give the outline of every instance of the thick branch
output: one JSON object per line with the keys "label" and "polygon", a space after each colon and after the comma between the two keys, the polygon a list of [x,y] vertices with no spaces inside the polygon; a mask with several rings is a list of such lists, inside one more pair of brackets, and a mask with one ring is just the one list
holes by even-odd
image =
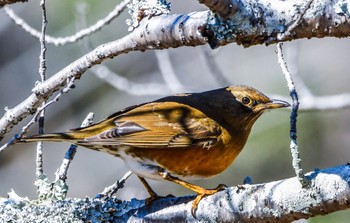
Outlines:
{"label": "thick branch", "polygon": [[[349,208],[350,190],[350,165],[346,165],[333,168],[312,172],[307,175],[311,183],[309,188],[302,188],[297,178],[293,178],[272,182],[266,184],[246,185],[240,188],[232,187],[205,198],[200,203],[196,213],[197,219],[206,222],[288,222],[295,220],[325,214]],[[9,199],[0,199],[0,219],[10,221],[14,219],[24,219],[31,221],[43,219],[50,221],[51,217],[57,221],[76,221],[81,220],[85,221],[134,222],[183,222],[196,221],[191,214],[191,202],[195,196],[190,196],[174,198],[164,198],[157,200],[146,206],[144,201],[133,200],[124,202],[111,198],[104,201],[93,199],[70,199],[51,203],[35,204],[24,200],[20,202],[16,196],[14,201],[11,195]]]}
{"label": "thick branch", "polygon": [[[283,41],[288,41],[303,38],[311,38],[316,37],[321,38],[326,36],[339,37],[347,37],[350,33],[349,17],[350,15],[349,8],[346,6],[350,4],[349,0],[338,0],[334,1],[314,0],[310,6],[308,1],[303,0],[283,1],[257,0],[241,0],[237,12],[226,20],[223,20],[213,15],[209,20],[207,26],[202,30],[204,35],[208,37],[209,43],[213,49],[232,42],[236,42],[246,47],[258,44],[271,44]],[[295,20],[299,19],[299,16],[302,11],[304,14],[299,23],[295,24]],[[293,26],[292,30],[288,29]]]}

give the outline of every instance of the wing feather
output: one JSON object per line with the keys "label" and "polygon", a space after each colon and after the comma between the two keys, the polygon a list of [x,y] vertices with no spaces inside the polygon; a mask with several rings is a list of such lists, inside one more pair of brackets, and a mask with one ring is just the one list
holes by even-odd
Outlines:
{"label": "wing feather", "polygon": [[198,145],[209,148],[216,143],[222,132],[222,127],[215,121],[209,118],[202,112],[187,105],[176,102],[152,102],[132,109],[124,113],[115,113],[118,115],[109,117],[104,125],[115,126],[111,128],[102,128],[104,131],[80,141],[79,144],[99,144],[120,145],[125,145],[143,148],[156,148],[185,147]]}

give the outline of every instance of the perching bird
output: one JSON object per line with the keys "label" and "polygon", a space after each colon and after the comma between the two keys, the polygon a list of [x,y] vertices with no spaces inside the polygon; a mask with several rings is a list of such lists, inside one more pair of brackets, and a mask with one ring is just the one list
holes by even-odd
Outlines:
{"label": "perching bird", "polygon": [[205,196],[213,194],[222,189],[222,184],[214,189],[207,189],[184,181],[191,179],[201,179],[214,176],[227,169],[244,147],[253,125],[263,112],[272,109],[290,106],[287,102],[271,99],[255,89],[247,86],[230,86],[230,87],[198,93],[180,94],[167,97],[151,102],[129,107],[113,114],[104,120],[88,127],[74,129],[67,132],[47,134],[25,137],[20,141],[65,141],[94,150],[103,151],[121,158],[134,174],[138,176],[150,194],[153,199],[157,195],[143,178],[158,180],[167,180],[183,186],[197,193],[197,196],[192,205],[193,215],[200,200]]}

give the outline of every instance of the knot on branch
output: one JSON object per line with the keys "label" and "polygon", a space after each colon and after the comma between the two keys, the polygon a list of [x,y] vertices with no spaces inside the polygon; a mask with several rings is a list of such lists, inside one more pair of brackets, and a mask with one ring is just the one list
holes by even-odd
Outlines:
{"label": "knot on branch", "polygon": [[202,36],[207,38],[207,40],[211,48],[214,49],[220,46],[222,41],[229,41],[236,38],[236,36],[233,29],[232,28],[233,25],[231,20],[224,20],[219,17],[215,14],[209,12],[207,23],[207,24],[199,28],[199,30]]}
{"label": "knot on branch", "polygon": [[32,89],[32,93],[33,93],[37,96],[43,96],[45,93],[46,92],[43,84],[41,83],[43,82],[38,81],[35,83],[35,87]]}
{"label": "knot on branch", "polygon": [[170,11],[171,3],[169,3],[165,0],[132,0],[127,6],[129,10],[128,11],[131,16],[131,19],[127,19],[126,22],[129,27],[128,31],[131,31],[138,27],[141,20],[146,17],[149,19],[154,16],[156,16],[166,14],[170,14]]}

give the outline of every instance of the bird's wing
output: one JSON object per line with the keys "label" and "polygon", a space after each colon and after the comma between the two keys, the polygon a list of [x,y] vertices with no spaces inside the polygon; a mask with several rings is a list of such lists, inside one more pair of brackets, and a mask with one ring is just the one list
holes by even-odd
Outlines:
{"label": "bird's wing", "polygon": [[80,141],[79,144],[90,144],[125,145],[143,148],[158,148],[181,147],[185,147],[197,145],[209,148],[217,142],[223,130],[221,126],[215,121],[207,116],[202,112],[194,108],[187,105],[175,102],[154,102],[145,104],[122,113],[118,113],[114,116],[110,116],[106,121],[101,122],[96,125],[80,130],[92,132],[97,132],[94,136],[87,137]]}

